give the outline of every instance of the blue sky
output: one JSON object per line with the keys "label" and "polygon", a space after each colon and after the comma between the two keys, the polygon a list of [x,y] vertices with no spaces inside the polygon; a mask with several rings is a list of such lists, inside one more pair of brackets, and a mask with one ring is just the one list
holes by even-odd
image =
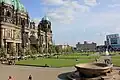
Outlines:
{"label": "blue sky", "polygon": [[105,35],[113,33],[120,33],[120,23],[119,25],[120,19],[120,0],[21,0],[21,1],[24,5],[29,13],[31,19],[35,19],[36,23],[38,23],[41,18],[42,18],[46,13],[52,23],[53,36],[53,40],[54,40],[56,44],[62,44],[67,43],[71,45],[75,45],[78,41],[82,43],[85,40],[89,42],[95,42],[99,44],[103,44],[103,42],[105,39]]}

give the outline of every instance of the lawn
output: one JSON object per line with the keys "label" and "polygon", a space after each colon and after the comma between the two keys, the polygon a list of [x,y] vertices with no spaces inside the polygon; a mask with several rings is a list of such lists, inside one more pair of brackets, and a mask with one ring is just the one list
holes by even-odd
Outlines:
{"label": "lawn", "polygon": [[60,58],[58,59],[87,59],[96,58],[98,56],[79,56],[81,55],[77,56],[73,56],[69,55],[70,56],[66,55],[62,55],[58,57]]}
{"label": "lawn", "polygon": [[[18,65],[22,65],[37,66],[44,66],[46,63],[48,66],[55,67],[65,67],[74,66],[75,64],[82,63],[86,63],[93,62],[95,60],[95,56],[81,56],[79,55],[78,57],[78,53],[77,55],[65,55],[67,56],[63,55],[65,56],[62,55],[58,57],[58,59],[53,57],[49,58],[39,58],[35,60],[31,59],[26,60],[22,60],[15,63]],[[76,61],[77,58],[78,61]]]}
{"label": "lawn", "polygon": [[[48,66],[55,67],[65,67],[74,66],[75,64],[82,63],[86,63],[93,62],[94,61],[96,57],[99,57],[97,56],[80,56],[80,54],[71,54],[69,55],[62,55],[58,56],[58,59],[54,57],[48,58],[39,58],[35,60],[31,59],[18,61],[15,63],[18,65],[22,65],[37,66],[45,66],[46,63]],[[112,56],[112,63],[115,65],[120,66],[120,56]],[[78,59],[78,61],[75,60]]]}
{"label": "lawn", "polygon": [[120,66],[120,56],[113,56],[112,59],[112,63],[117,66]]}
{"label": "lawn", "polygon": [[[75,53],[73,54],[69,54],[59,55],[58,57],[52,56],[49,58],[39,58],[35,60],[31,59],[26,60],[22,60],[15,63],[18,65],[22,65],[37,66],[45,66],[46,63],[48,66],[55,67],[65,67],[74,66],[75,64],[82,63],[87,63],[95,61],[95,58],[99,56],[92,56],[82,55],[79,53]],[[77,58],[78,61],[76,61]]]}
{"label": "lawn", "polygon": [[43,59],[39,59],[33,60],[33,59],[18,61],[20,62],[16,62],[16,64],[22,65],[26,65],[39,66],[44,66],[46,64],[52,67],[63,67],[74,66],[75,64],[82,63],[86,63],[94,61],[93,59],[78,59],[78,61],[77,61],[74,59],[53,59],[41,58]]}
{"label": "lawn", "polygon": [[[57,56],[60,58],[58,59],[88,59],[95,58],[93,59],[98,58],[100,57],[98,56],[92,56],[85,53],[76,53],[72,54],[66,54]],[[55,56],[51,58],[57,58]],[[93,54],[92,52],[91,54]],[[90,54],[90,53],[89,52],[89,54]]]}
{"label": "lawn", "polygon": [[[55,67],[65,67],[74,66],[75,64],[82,63],[87,63],[95,61],[95,58],[99,58],[101,56],[97,56],[93,55],[95,56],[91,55],[93,56],[89,55],[89,56],[84,53],[86,55],[82,55],[81,53],[76,53],[72,54],[68,54],[60,55],[58,57],[54,56],[52,56],[49,58],[39,58],[35,60],[31,59],[18,61],[17,60],[16,64],[21,65],[37,66],[45,66],[46,63],[48,66]],[[112,56],[112,63],[115,65],[120,66],[120,56]],[[89,54],[94,54],[92,53],[91,53]],[[78,61],[76,61],[77,58]]]}

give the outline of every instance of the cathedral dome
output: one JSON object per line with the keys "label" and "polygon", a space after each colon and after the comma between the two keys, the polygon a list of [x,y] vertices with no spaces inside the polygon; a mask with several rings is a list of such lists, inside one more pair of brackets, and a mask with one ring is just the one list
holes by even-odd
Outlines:
{"label": "cathedral dome", "polygon": [[13,5],[16,11],[17,10],[23,12],[27,12],[23,4],[21,4],[20,0],[0,0],[0,3],[3,3],[1,2],[11,5]]}
{"label": "cathedral dome", "polygon": [[5,2],[3,3],[12,4],[12,0],[0,0],[0,3]]}

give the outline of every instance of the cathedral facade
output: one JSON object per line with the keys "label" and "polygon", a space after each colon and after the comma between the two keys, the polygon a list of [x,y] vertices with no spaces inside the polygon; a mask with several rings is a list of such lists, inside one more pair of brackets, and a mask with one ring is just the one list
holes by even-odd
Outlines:
{"label": "cathedral facade", "polygon": [[[43,52],[44,51],[48,52],[49,46],[52,45],[52,36],[51,23],[47,17],[46,16],[42,18],[42,19],[37,26],[36,26],[34,21],[31,21],[28,13],[23,5],[24,4],[21,4],[20,0],[0,0],[0,46],[1,48],[5,48],[5,49],[7,53],[9,52],[8,50],[14,49],[16,53],[18,53],[19,52],[20,48],[26,49],[27,48],[31,48],[31,46],[35,48],[39,51]],[[20,54],[18,54],[16,54],[18,55]]]}

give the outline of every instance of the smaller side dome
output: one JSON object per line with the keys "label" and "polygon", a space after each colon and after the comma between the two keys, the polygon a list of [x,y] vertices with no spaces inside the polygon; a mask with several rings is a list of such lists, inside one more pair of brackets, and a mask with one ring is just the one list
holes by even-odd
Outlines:
{"label": "smaller side dome", "polygon": [[46,16],[45,16],[41,19],[44,21],[45,20],[49,21],[49,18]]}

